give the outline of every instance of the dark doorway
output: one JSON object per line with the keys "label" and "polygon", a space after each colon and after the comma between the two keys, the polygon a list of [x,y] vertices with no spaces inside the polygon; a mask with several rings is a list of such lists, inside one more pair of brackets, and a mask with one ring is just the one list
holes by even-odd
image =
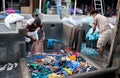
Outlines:
{"label": "dark doorway", "polygon": [[0,0],[0,11],[2,11],[2,0]]}

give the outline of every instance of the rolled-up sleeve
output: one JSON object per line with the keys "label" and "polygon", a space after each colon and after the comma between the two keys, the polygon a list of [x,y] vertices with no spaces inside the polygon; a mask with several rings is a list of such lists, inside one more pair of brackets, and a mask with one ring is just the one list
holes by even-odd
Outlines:
{"label": "rolled-up sleeve", "polygon": [[95,24],[97,24],[97,19],[98,18],[94,17],[93,22]]}

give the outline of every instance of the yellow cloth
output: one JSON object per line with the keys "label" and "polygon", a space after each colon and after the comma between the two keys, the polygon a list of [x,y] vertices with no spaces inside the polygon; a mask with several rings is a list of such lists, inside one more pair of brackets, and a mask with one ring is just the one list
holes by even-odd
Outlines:
{"label": "yellow cloth", "polygon": [[74,55],[68,57],[71,59],[69,60],[76,61],[76,56]]}
{"label": "yellow cloth", "polygon": [[71,75],[72,75],[72,71],[66,68],[64,68],[65,72],[66,70],[68,74]]}
{"label": "yellow cloth", "polygon": [[63,75],[58,75],[55,73],[53,73],[49,75],[48,78],[65,78],[65,76]]}

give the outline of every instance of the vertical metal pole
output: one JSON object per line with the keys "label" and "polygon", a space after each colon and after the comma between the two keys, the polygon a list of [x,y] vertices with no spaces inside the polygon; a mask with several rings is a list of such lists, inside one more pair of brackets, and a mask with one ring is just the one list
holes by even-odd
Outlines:
{"label": "vertical metal pole", "polygon": [[102,0],[101,1],[101,9],[102,15],[104,15],[103,8],[103,4]]}
{"label": "vertical metal pole", "polygon": [[69,14],[70,7],[70,3],[68,1],[66,4],[67,8],[66,6],[66,14]]}
{"label": "vertical metal pole", "polygon": [[76,12],[77,0],[75,0],[74,9],[74,17],[76,14]]}
{"label": "vertical metal pole", "polygon": [[[103,15],[105,12],[105,1],[103,0]],[[113,0],[113,2],[114,2],[114,1]]]}
{"label": "vertical metal pole", "polygon": [[13,0],[11,0],[11,8],[13,8]]}
{"label": "vertical metal pole", "polygon": [[66,10],[66,14],[68,14],[68,8],[69,10],[68,2],[66,2],[66,7],[67,5]]}
{"label": "vertical metal pole", "polygon": [[3,8],[3,12],[5,12],[5,0],[2,0]]}
{"label": "vertical metal pole", "polygon": [[41,13],[41,6],[42,0],[39,0],[39,13]]}

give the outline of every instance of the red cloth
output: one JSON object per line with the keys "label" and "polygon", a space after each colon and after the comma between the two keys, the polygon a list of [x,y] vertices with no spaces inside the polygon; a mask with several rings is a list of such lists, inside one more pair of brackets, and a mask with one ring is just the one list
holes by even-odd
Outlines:
{"label": "red cloth", "polygon": [[43,41],[39,41],[41,40],[34,42],[33,42],[31,50],[31,52],[34,56],[34,54],[38,54],[43,53]]}
{"label": "red cloth", "polygon": [[80,55],[79,52],[73,52],[72,54],[76,56],[77,57],[81,56]]}

